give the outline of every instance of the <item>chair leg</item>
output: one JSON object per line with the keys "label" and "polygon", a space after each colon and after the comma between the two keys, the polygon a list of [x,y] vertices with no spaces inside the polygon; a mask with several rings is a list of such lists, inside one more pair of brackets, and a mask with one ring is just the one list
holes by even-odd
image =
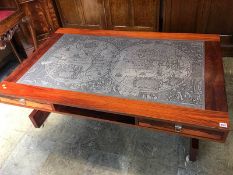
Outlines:
{"label": "chair leg", "polygon": [[27,29],[29,28],[25,28],[23,25],[23,23],[19,23],[19,28],[24,36],[27,42],[30,43],[31,38],[30,40],[31,34],[28,34],[28,30]]}
{"label": "chair leg", "polygon": [[31,34],[32,40],[33,40],[34,50],[37,50],[38,46],[37,42],[36,35],[35,31],[32,26],[31,20],[29,18],[28,23],[28,27]]}
{"label": "chair leg", "polygon": [[11,40],[9,42],[13,51],[13,52],[17,58],[20,64],[22,61],[16,49],[15,48],[15,47]]}
{"label": "chair leg", "polygon": [[36,38],[36,34],[32,24],[31,20],[29,16],[25,16],[22,20],[22,22],[26,23],[27,26],[30,32],[31,37],[32,37],[34,48],[35,51],[38,47],[37,39]]}

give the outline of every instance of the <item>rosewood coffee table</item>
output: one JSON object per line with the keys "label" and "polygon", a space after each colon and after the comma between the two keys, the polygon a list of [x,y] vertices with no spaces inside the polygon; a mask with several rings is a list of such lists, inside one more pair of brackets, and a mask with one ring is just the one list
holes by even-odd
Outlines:
{"label": "rosewood coffee table", "polygon": [[196,160],[199,139],[221,142],[225,141],[229,131],[229,120],[224,82],[224,75],[218,35],[164,33],[111,31],[61,28],[29,58],[22,63],[14,72],[1,83],[0,90],[0,102],[36,109],[29,116],[35,127],[40,127],[51,112],[63,113],[111,122],[119,123],[171,133],[191,138],[189,159],[193,161]]}

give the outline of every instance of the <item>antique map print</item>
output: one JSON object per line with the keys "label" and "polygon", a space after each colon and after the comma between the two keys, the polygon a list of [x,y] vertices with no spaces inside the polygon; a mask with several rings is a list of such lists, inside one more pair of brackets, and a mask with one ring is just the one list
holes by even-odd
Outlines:
{"label": "antique map print", "polygon": [[17,83],[75,91],[93,93],[98,93],[98,94],[151,101],[200,108],[204,108],[204,41],[198,41],[165,40],[124,38],[110,37],[103,37],[79,35],[65,34],[47,51],[37,63],[33,65],[30,69]]}

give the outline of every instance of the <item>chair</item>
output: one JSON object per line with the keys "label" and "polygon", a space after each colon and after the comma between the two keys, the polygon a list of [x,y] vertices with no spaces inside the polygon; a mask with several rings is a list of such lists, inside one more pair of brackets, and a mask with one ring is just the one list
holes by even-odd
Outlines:
{"label": "chair", "polygon": [[15,7],[14,7],[0,6],[0,50],[2,50],[6,48],[6,43],[9,42],[11,47],[19,62],[21,63],[22,61],[13,44],[11,40],[14,34],[18,28],[23,28],[19,26],[23,24],[21,23],[27,23],[28,28],[30,32],[33,41],[34,49],[35,50],[36,50],[38,46],[37,43],[35,32],[33,28],[30,20],[21,10],[18,5],[16,1],[14,0],[16,5]]}

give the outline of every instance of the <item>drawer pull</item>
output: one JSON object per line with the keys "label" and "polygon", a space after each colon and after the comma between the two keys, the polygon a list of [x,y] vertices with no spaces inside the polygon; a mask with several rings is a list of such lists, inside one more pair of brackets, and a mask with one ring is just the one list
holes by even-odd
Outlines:
{"label": "drawer pull", "polygon": [[26,100],[24,99],[20,99],[18,100],[21,105],[26,105]]}
{"label": "drawer pull", "polygon": [[181,132],[182,130],[182,125],[177,125],[176,123],[175,128],[175,132]]}

